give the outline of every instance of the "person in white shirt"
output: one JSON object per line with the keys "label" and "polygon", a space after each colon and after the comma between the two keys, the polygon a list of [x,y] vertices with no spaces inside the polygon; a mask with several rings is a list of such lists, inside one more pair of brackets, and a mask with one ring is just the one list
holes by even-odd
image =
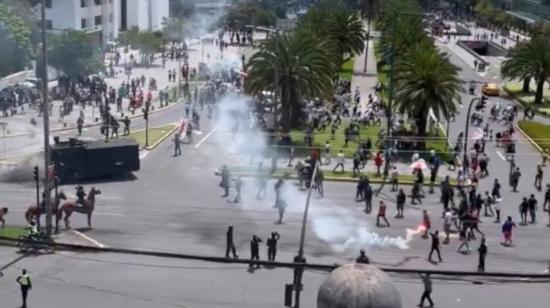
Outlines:
{"label": "person in white shirt", "polygon": [[415,162],[420,159],[419,153],[416,151],[415,151],[412,156],[411,160],[413,161],[411,162]]}
{"label": "person in white shirt", "polygon": [[337,163],[333,171],[335,173],[337,168],[340,167],[341,167],[341,172],[344,173],[344,168],[345,156],[342,150],[340,150],[337,155]]}
{"label": "person in white shirt", "polygon": [[325,163],[327,165],[329,165],[331,161],[330,151],[331,149],[331,145],[329,141],[327,140],[324,146],[324,151]]}

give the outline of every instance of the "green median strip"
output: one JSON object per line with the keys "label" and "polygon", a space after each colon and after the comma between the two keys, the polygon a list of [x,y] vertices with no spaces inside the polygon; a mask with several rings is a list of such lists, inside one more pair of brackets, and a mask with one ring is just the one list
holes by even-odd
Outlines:
{"label": "green median strip", "polygon": [[148,145],[149,146],[145,147],[146,134],[145,130],[137,130],[130,133],[129,137],[133,138],[140,146],[140,148],[144,148],[150,150],[154,149],[158,144],[164,140],[173,132],[176,127],[175,123],[162,126],[150,128],[148,130]]}
{"label": "green median strip", "polygon": [[10,238],[14,239],[18,239],[21,235],[25,235],[28,233],[27,228],[23,227],[13,226],[4,226],[6,227],[0,229],[0,237]]}
{"label": "green median strip", "polygon": [[550,153],[550,125],[546,125],[539,122],[533,121],[519,121],[518,124],[519,128],[530,138],[530,142],[534,143],[534,146],[538,147],[538,150],[546,153]]}
{"label": "green median strip", "polygon": [[[331,170],[323,170],[325,180],[330,181],[357,182],[360,176],[368,176],[371,183],[380,183],[384,182],[384,178],[382,174],[378,175],[374,172],[361,172],[357,175],[353,175],[352,171],[345,171],[344,173],[338,172],[334,172]],[[237,176],[250,177],[254,177],[258,175],[255,167],[241,166],[229,166],[232,175]],[[297,172],[291,168],[279,168],[273,173],[263,173],[264,176],[275,178],[284,178],[297,179]],[[398,177],[398,183],[403,184],[410,185],[414,183],[415,178],[413,174],[400,174]],[[435,182],[438,183],[444,179],[438,177]],[[455,186],[456,181],[451,178],[451,184]],[[426,184],[430,174],[425,174]]]}

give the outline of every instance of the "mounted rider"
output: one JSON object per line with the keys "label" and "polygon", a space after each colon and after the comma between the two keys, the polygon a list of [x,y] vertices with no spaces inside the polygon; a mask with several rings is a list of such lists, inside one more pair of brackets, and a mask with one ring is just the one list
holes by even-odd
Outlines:
{"label": "mounted rider", "polygon": [[77,185],[79,186],[76,186],[76,193],[77,199],[76,203],[78,204],[79,203],[84,206],[85,204],[85,200],[86,194],[83,187],[81,185]]}

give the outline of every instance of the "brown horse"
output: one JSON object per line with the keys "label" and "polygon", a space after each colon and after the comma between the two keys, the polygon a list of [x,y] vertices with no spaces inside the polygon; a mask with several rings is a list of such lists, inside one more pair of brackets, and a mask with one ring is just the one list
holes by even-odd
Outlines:
{"label": "brown horse", "polygon": [[[35,203],[32,203],[28,208],[25,213],[25,217],[29,225],[32,221],[36,221],[37,225],[40,226],[40,216],[46,213],[45,209],[39,206]],[[52,214],[55,216],[61,200],[67,200],[66,195],[61,190],[54,198],[50,198],[50,203],[53,207],[52,210]]]}
{"label": "brown horse", "polygon": [[77,204],[77,201],[68,201],[62,204],[58,209],[56,217],[56,230],[58,230],[60,220],[63,219],[67,230],[70,230],[70,223],[69,219],[73,212],[81,213],[87,215],[88,227],[92,228],[91,221],[92,214],[95,208],[95,199],[96,195],[101,194],[101,191],[96,189],[92,187],[89,192],[86,199],[84,200],[84,204],[82,205]]}

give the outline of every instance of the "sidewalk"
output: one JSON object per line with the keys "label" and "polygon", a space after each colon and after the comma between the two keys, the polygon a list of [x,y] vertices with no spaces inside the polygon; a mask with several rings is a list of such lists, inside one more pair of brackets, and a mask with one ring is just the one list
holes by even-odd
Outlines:
{"label": "sidewalk", "polygon": [[[367,108],[368,98],[368,94],[374,94],[374,88],[378,82],[376,61],[374,53],[374,40],[371,32],[371,37],[368,42],[367,67],[366,74],[364,71],[364,66],[366,47],[362,53],[355,56],[353,74],[351,81],[351,90],[352,96],[358,86],[361,96],[360,105],[360,109],[363,113]],[[365,31],[367,30],[367,21],[363,20]]]}

